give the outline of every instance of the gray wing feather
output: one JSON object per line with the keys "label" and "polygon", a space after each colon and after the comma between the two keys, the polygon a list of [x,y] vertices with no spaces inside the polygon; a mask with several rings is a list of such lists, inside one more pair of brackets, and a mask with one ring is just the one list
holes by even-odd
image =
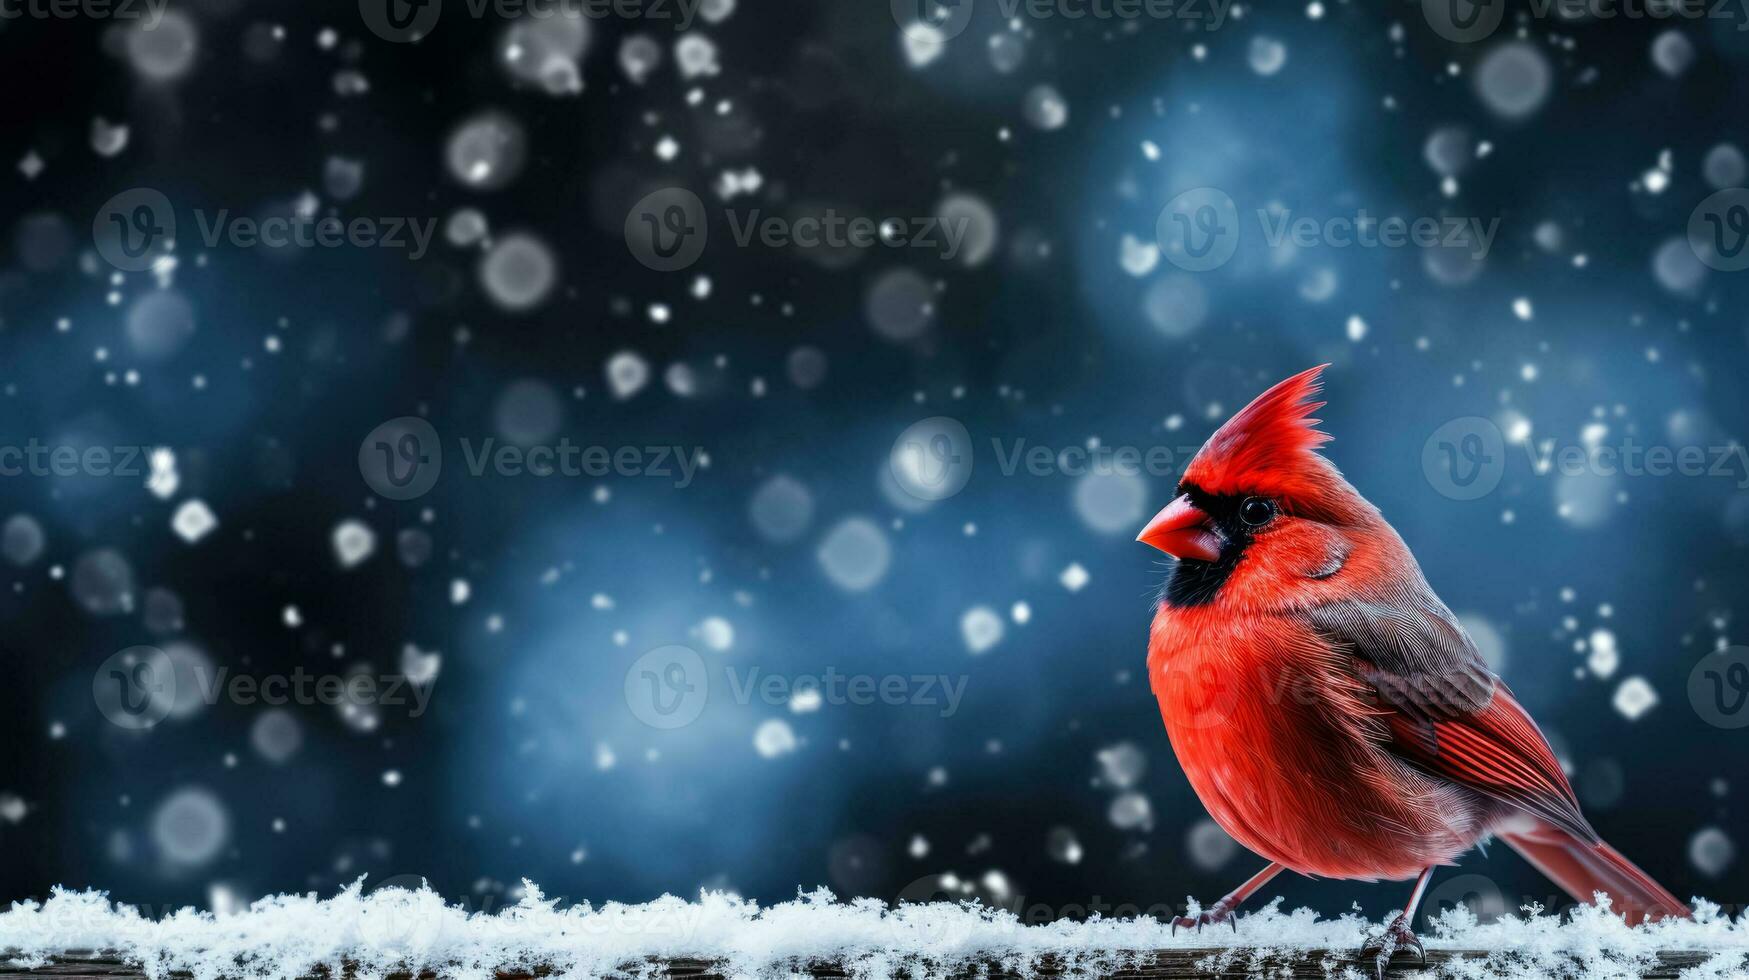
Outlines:
{"label": "gray wing feather", "polygon": [[1455,617],[1432,594],[1408,594],[1399,605],[1360,601],[1340,601],[1311,608],[1308,616],[1319,631],[1357,659],[1357,672],[1393,707],[1426,722],[1467,716],[1487,706],[1499,682]]}

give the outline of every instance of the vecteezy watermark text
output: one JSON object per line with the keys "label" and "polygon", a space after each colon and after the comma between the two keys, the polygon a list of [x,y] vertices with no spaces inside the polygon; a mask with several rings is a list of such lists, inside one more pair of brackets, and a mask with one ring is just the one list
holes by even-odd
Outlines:
{"label": "vecteezy watermark text", "polygon": [[[988,445],[1001,477],[1081,477],[1091,475],[1114,475],[1161,477],[1178,477],[1200,447],[1195,445],[1116,445],[1095,441],[1065,446],[1040,445],[1023,438],[992,437]],[[972,436],[961,422],[951,417],[937,416],[910,425],[897,436],[889,453],[888,464],[895,483],[908,494],[924,500],[943,500],[960,492],[969,482],[976,464]]]}
{"label": "vecteezy watermark text", "polygon": [[478,477],[489,471],[499,476],[570,477],[652,477],[673,480],[675,488],[685,488],[691,485],[705,458],[703,450],[697,447],[653,445],[643,446],[622,445],[616,447],[574,444],[567,437],[552,445],[523,446],[499,443],[489,436],[476,444],[464,436],[459,440],[470,475]]}
{"label": "vecteezy watermark text", "polygon": [[45,20],[65,20],[82,19],[126,21],[140,21],[144,29],[153,30],[159,27],[169,0],[0,0],[0,20],[36,19]]}
{"label": "vecteezy watermark text", "polygon": [[876,218],[843,215],[828,207],[821,215],[791,218],[766,214],[757,208],[743,213],[729,208],[725,213],[734,239],[738,247],[748,247],[756,237],[761,245],[775,249],[794,247],[805,248],[864,249],[877,247],[926,249],[935,252],[944,260],[951,260],[959,255],[970,225],[970,218],[948,219],[933,217],[910,218],[902,217]]}
{"label": "vecteezy watermark text", "polygon": [[[487,437],[477,440],[462,436],[458,441],[466,473],[471,477],[598,478],[616,477],[667,479],[678,489],[688,488],[710,460],[703,447],[678,445],[611,445],[578,443],[565,436],[554,443],[527,445]],[[386,421],[370,431],[360,443],[357,459],[363,480],[378,494],[392,500],[407,500],[422,496],[434,487],[442,472],[443,446],[436,429],[424,419],[408,416]]]}
{"label": "vecteezy watermark text", "polygon": [[[829,207],[817,213],[773,214],[757,208],[742,210],[724,207],[722,214],[736,248],[762,247],[777,250],[814,250],[919,249],[949,261],[959,258],[973,232],[973,220],[967,216],[941,215],[902,215],[872,216],[844,213]],[[709,238],[710,213],[698,195],[681,187],[657,189],[634,204],[622,226],[628,249],[639,262],[655,271],[676,271],[693,265],[702,255]]]}
{"label": "vecteezy watermark text", "polygon": [[1218,30],[1225,22],[1234,0],[995,0],[1004,20],[1013,20],[1017,18],[1078,20],[1085,19],[1108,21],[1171,20],[1203,23],[1204,30]]}
{"label": "vecteezy watermark text", "polygon": [[969,677],[940,674],[884,674],[843,673],[833,666],[818,674],[787,675],[763,672],[757,666],[738,671],[734,666],[725,666],[724,674],[732,700],[737,704],[748,705],[756,699],[765,704],[776,706],[793,704],[797,697],[812,698],[817,693],[819,703],[827,705],[870,706],[874,705],[935,707],[942,718],[954,716],[963,698]]}
{"label": "vecteezy watermark text", "polygon": [[527,19],[538,20],[565,17],[580,19],[638,21],[654,23],[671,22],[676,32],[689,31],[708,0],[465,0],[461,2],[438,0],[359,0],[360,14],[368,29],[385,40],[398,43],[418,41],[432,33],[446,7],[476,21],[489,18],[502,21]]}
{"label": "vecteezy watermark text", "polygon": [[[1742,0],[1529,0],[1519,8],[1530,18],[1541,21],[1552,19],[1567,23],[1620,20],[1657,22],[1710,20],[1739,21],[1736,31],[1749,30],[1749,4]],[[1463,43],[1473,43],[1491,37],[1503,23],[1507,0],[1408,0],[1420,6],[1424,17],[1436,34],[1448,40]]]}
{"label": "vecteezy watermark text", "polygon": [[138,646],[122,650],[104,660],[92,677],[92,693],[99,710],[112,723],[131,730],[148,730],[171,715],[178,705],[194,699],[210,707],[222,700],[241,706],[327,705],[332,706],[372,704],[393,707],[411,705],[410,718],[423,716],[435,685],[432,681],[416,682],[405,675],[360,672],[344,675],[307,673],[300,665],[287,674],[233,674],[228,667],[193,667],[180,672],[167,653],[155,647]]}
{"label": "vecteezy watermark text", "polygon": [[830,666],[817,673],[789,674],[769,673],[757,666],[722,666],[723,684],[715,688],[703,657],[689,646],[667,645],[643,653],[627,668],[623,690],[627,706],[638,720],[657,729],[677,729],[698,720],[716,692],[726,692],[731,702],[744,707],[755,702],[800,713],[817,710],[822,706],[874,706],[931,708],[942,718],[954,716],[962,702],[969,679],[966,675],[849,673]]}
{"label": "vecteezy watermark text", "polygon": [[[259,217],[234,215],[228,207],[212,211],[197,208],[192,211],[201,244],[209,249],[220,247],[285,249],[379,248],[405,251],[411,260],[423,259],[436,232],[436,219],[404,216],[357,216],[349,218],[295,210],[290,214]],[[98,211],[93,221],[93,238],[99,255],[122,271],[143,271],[175,247],[178,227],[176,210],[165,194],[152,188],[136,188],[113,195]]]}
{"label": "vecteezy watermark text", "polygon": [[34,438],[21,445],[0,445],[0,477],[70,477],[81,476],[137,478],[148,475],[148,470],[141,465],[150,461],[156,449],[142,446],[80,446],[42,442]]}
{"label": "vecteezy watermark text", "polygon": [[1273,249],[1287,243],[1300,248],[1311,248],[1323,245],[1334,248],[1401,248],[1405,247],[1462,249],[1473,259],[1485,258],[1498,227],[1500,219],[1492,218],[1485,225],[1480,218],[1456,216],[1403,218],[1395,216],[1378,218],[1362,208],[1351,215],[1339,215],[1320,219],[1295,215],[1291,210],[1257,209],[1257,216],[1267,242]]}
{"label": "vecteezy watermark text", "polygon": [[1006,440],[992,437],[991,444],[999,470],[1004,476],[1025,475],[1037,477],[1062,476],[1076,477],[1092,474],[1142,475],[1160,477],[1178,475],[1200,447],[1187,445],[1171,446],[1155,445],[1144,447],[1098,443],[1060,447],[1032,444],[1021,438]]}
{"label": "vecteezy watermark text", "polygon": [[407,250],[409,259],[418,260],[424,256],[435,232],[436,218],[376,217],[356,217],[348,219],[332,216],[298,214],[260,218],[233,216],[227,208],[211,213],[197,208],[194,213],[202,242],[209,249],[222,243],[237,248],[263,246],[271,248],[378,248]]}
{"label": "vecteezy watermark text", "polygon": [[[1451,249],[1474,261],[1487,257],[1501,220],[1469,216],[1431,215],[1404,217],[1395,215],[1377,216],[1364,207],[1351,212],[1312,217],[1278,205],[1252,209],[1261,237],[1270,248],[1384,248]],[[1195,273],[1224,266],[1235,254],[1242,240],[1242,211],[1230,196],[1215,187],[1190,189],[1174,197],[1158,215],[1155,234],[1162,254],[1176,266]]]}
{"label": "vecteezy watermark text", "polygon": [[[1146,20],[1201,24],[1205,31],[1218,30],[1226,21],[1234,0],[994,0],[994,8],[1004,21],[1012,23],[1020,20],[1111,21],[1137,22]],[[934,41],[956,37],[969,27],[978,0],[889,0],[890,13],[901,29],[922,39]]]}
{"label": "vecteezy watermark text", "polygon": [[1534,440],[1522,432],[1509,439],[1491,419],[1480,417],[1464,417],[1441,424],[1424,442],[1422,456],[1423,472],[1430,485],[1441,494],[1455,500],[1475,500],[1492,492],[1504,477],[1510,455],[1521,454],[1533,476],[1674,477],[1730,479],[1738,490],[1749,489],[1749,449],[1739,443],[1676,446],[1642,443],[1629,434],[1616,442],[1600,436],[1562,445],[1551,439]]}

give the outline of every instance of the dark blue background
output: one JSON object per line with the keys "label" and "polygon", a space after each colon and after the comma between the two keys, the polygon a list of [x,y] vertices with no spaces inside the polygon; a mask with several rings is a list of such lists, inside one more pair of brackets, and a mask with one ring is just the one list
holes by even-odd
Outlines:
{"label": "dark blue background", "polygon": [[[1564,478],[1535,472],[1515,446],[1499,489],[1478,501],[1449,500],[1423,474],[1423,444],[1451,418],[1529,419],[1533,440],[1573,446],[1599,411],[1611,444],[1730,446],[1745,425],[1743,277],[1718,271],[1679,291],[1654,274],[1653,257],[1709,193],[1701,160],[1718,143],[1744,145],[1745,35],[1736,23],[1546,22],[1515,9],[1494,39],[1469,46],[1441,40],[1410,3],[1254,6],[1216,32],[1174,22],[1026,21],[1021,68],[997,73],[986,40],[1008,30],[991,2],[933,64],[911,67],[885,4],[751,0],[714,26],[721,75],[680,81],[669,27],[592,21],[580,96],[556,97],[510,81],[495,62],[503,25],[454,13],[421,45],[392,45],[366,32],[353,3],[181,3],[200,30],[196,63],[181,79],[151,84],[106,48],[104,23],[20,20],[0,25],[0,182],[13,235],[0,259],[0,439],[169,445],[183,482],[169,503],[128,479],[0,479],[4,515],[31,514],[48,535],[41,558],[0,572],[0,790],[25,804],[21,820],[0,822],[0,898],[41,895],[53,884],[103,887],[131,902],[207,904],[215,882],[245,896],[418,874],[458,901],[495,902],[524,875],[569,898],[643,899],[712,884],[770,901],[808,885],[891,899],[930,874],[1007,878],[983,896],[1070,915],[1091,902],[1154,904],[1217,896],[1261,863],[1244,852],[1199,864],[1186,837],[1206,816],[1175,765],[1145,678],[1145,630],[1164,565],[1132,535],[1095,531],[1075,508],[1076,477],[1003,475],[990,444],[1189,446],[1273,380],[1326,360],[1332,457],[1404,535],[1447,604],[1503,638],[1503,674],[1560,748],[1599,831],[1677,892],[1741,901],[1749,879],[1735,862],[1714,878],[1689,860],[1690,838],[1709,826],[1738,835],[1744,734],[1706,725],[1685,695],[1697,659],[1738,635],[1749,505],[1735,477]],[[303,748],[278,766],[250,747],[259,707],[222,703],[139,735],[109,725],[91,700],[91,674],[120,648],[183,641],[237,673],[394,671],[406,643],[444,655],[429,713],[359,733],[325,705],[295,707]],[[626,210],[649,189],[685,185],[708,200],[719,174],[751,166],[765,184],[735,208],[817,204],[875,216],[926,217],[950,190],[979,195],[1001,222],[996,253],[972,269],[914,250],[875,248],[831,267],[797,251],[735,246],[720,216],[694,270],[656,274],[635,262],[620,233]],[[563,397],[565,434],[581,444],[701,446],[711,466],[686,489],[652,479],[469,478],[456,452],[432,494],[403,504],[375,497],[355,465],[359,441],[382,420],[420,414],[453,441],[494,435],[494,403],[518,379],[539,379]],[[1301,214],[1497,217],[1499,237],[1473,280],[1442,284],[1414,248],[1269,250],[1253,239],[1215,272],[1123,271],[1120,240],[1153,241],[1155,216],[1177,192],[1204,184],[1223,188],[1244,215],[1275,204]],[[789,676],[823,672],[965,675],[966,701],[950,719],[924,706],[827,706],[815,714],[715,698],[698,723],[670,733],[640,725],[622,694],[627,667],[646,649],[691,643],[711,615],[733,624],[733,646],[705,660]],[[176,287],[197,310],[194,338],[166,361],[137,358],[122,324],[151,274],[109,278],[87,229],[111,194],[158,187],[183,209]],[[339,215],[437,219],[440,238],[419,262],[389,249],[206,249],[191,232],[193,208],[251,213],[308,191]],[[545,239],[560,263],[560,288],[531,314],[500,311],[475,281],[478,252],[441,241],[442,220],[464,205]],[[897,433],[940,414],[971,431],[977,464],[964,492],[924,510],[897,507],[877,482]],[[442,141],[458,120],[492,107],[527,128],[528,165],[505,190],[476,192],[446,173]],[[1518,122],[1490,114],[1470,76],[1524,15],[1523,35],[1553,73],[1547,102]],[[151,827],[163,801],[192,786],[212,792],[229,819],[220,853],[192,866],[165,860]],[[814,556],[826,533],[854,514],[879,523],[893,548],[890,570],[867,592],[834,587]],[[901,265],[938,284],[933,325],[899,344],[871,330],[863,299],[880,274]],[[124,554],[136,580],[134,612],[93,616],[54,573],[100,547]],[[1115,828],[1096,753],[1124,741],[1142,750],[1151,827]],[[749,521],[751,495],[776,473],[806,485],[816,511],[799,541],[772,544]],[[1283,879],[1275,891],[1334,915],[1356,900],[1375,915],[1400,904],[1406,888]],[[1208,312],[1186,336],[1164,336],[1143,312],[1149,286],[1166,279],[1202,293]],[[1445,195],[1422,150],[1445,125],[1492,144]],[[1510,899],[1555,891],[1508,851],[1465,860]],[[634,29],[656,36],[666,58],[645,86],[627,84],[614,53]],[[647,358],[655,377],[635,398],[612,398],[603,365],[623,349]],[[960,636],[961,615],[983,604],[1009,620],[1000,644],[974,658]],[[329,536],[347,518],[375,529],[377,554],[343,571]],[[221,526],[194,546],[170,532],[170,515],[188,497],[209,503]],[[1653,66],[1652,38],[1671,26],[1693,41],[1695,63],[1675,79]],[[1021,111],[1035,84],[1054,84],[1070,109],[1063,128],[1041,132]],[[330,155],[365,161],[363,193],[340,203],[322,193]],[[154,634],[138,605],[157,586],[185,604],[182,629]],[[1617,637],[1621,665],[1604,680],[1574,646],[1601,626]],[[132,126],[127,150],[104,160],[86,145],[93,115]],[[1626,677],[1645,677],[1661,701],[1636,721],[1610,703]],[[792,754],[762,758],[753,731],[783,717],[801,742]],[[825,382],[798,387],[785,364],[804,345],[825,352]],[[286,40],[265,64],[242,54],[246,31],[282,24]],[[396,558],[397,533],[424,527],[436,552],[417,569]],[[1286,44],[1287,65],[1266,77],[1247,63],[1259,34]],[[1140,519],[1170,499],[1171,475],[1144,477]],[[1084,854],[1072,865],[1050,855],[1052,829],[1069,827]],[[676,395],[661,377],[676,362],[698,373],[698,394]],[[338,96],[332,76],[351,67],[370,80],[367,95]],[[1667,150],[1672,166],[1661,194],[1641,184]],[[1325,269],[1335,294],[1310,301],[1301,287]],[[1557,512],[1565,492],[1597,502],[1576,517]],[[1091,577],[1077,593],[1057,580],[1075,562]],[[45,168],[31,181],[12,166],[33,151]],[[1545,221],[1563,232],[1556,250],[1535,242]]]}

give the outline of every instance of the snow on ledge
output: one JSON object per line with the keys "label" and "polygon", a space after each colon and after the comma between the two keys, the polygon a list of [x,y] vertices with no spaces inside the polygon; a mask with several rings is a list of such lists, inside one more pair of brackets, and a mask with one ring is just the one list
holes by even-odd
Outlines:
{"label": "snow on ledge", "polygon": [[[969,964],[995,960],[1021,972],[1043,955],[1059,957],[1068,974],[1097,975],[1130,962],[1125,954],[1157,949],[1206,949],[1230,964],[1250,950],[1357,949],[1379,926],[1351,914],[1325,921],[1307,908],[1284,914],[1277,901],[1241,918],[1239,929],[1178,930],[1150,918],[1024,925],[1011,913],[968,904],[930,903],[889,908],[877,899],[840,902],[824,889],[767,908],[724,893],[703,893],[695,903],[667,896],[647,904],[560,905],[527,880],[522,901],[492,914],[450,905],[431,889],[384,888],[365,894],[362,879],[327,900],[309,894],[266,897],[242,912],[218,916],[188,908],[155,920],[98,892],[56,889],[46,903],[20,902],[0,914],[0,950],[13,966],[34,968],[69,950],[104,950],[140,966],[152,980],[185,970],[196,980],[291,980],[354,963],[359,980],[375,980],[392,971],[429,969],[444,980],[491,980],[496,972],[549,967],[559,977],[600,978],[655,959],[714,959],[728,980],[789,980],[798,961],[827,960],[842,966],[854,980],[888,980],[901,970],[916,980],[944,977]],[[1605,907],[1581,907],[1561,917],[1535,910],[1483,926],[1462,908],[1447,911],[1423,937],[1429,949],[1489,950],[1488,957],[1441,965],[1436,975],[1455,977],[1639,976],[1655,964],[1658,950],[1702,951],[1709,960],[1684,974],[1692,980],[1749,977],[1749,920],[1730,917],[1703,900],[1694,919],[1629,929]]]}

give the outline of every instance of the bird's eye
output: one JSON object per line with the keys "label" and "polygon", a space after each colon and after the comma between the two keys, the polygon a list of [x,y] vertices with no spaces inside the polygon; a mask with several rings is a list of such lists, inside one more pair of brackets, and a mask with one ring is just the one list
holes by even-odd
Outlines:
{"label": "bird's eye", "polygon": [[1239,511],[1240,517],[1244,524],[1250,527],[1258,527],[1270,521],[1275,515],[1277,511],[1276,504],[1272,500],[1262,497],[1248,497],[1242,503]]}

